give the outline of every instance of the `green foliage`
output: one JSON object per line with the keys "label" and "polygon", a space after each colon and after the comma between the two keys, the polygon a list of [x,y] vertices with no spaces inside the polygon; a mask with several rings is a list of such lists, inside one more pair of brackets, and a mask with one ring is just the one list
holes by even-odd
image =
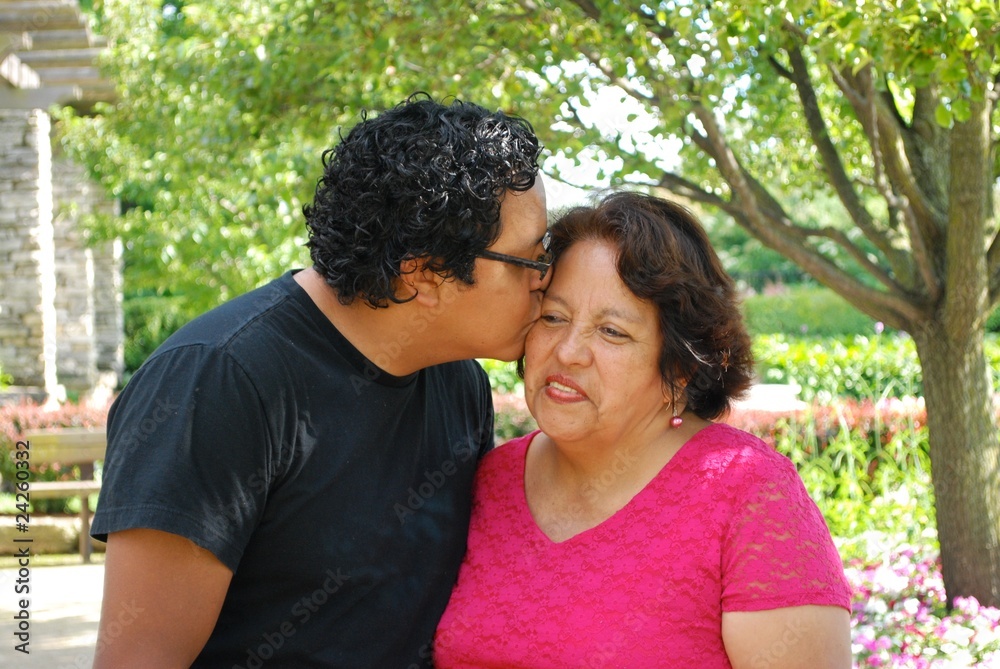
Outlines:
{"label": "green foliage", "polygon": [[124,298],[123,305],[125,327],[124,340],[125,383],[155,349],[181,326],[185,324],[190,317],[184,303],[184,298],[170,295],[136,293],[129,291]]}
{"label": "green foliage", "polygon": [[517,363],[487,359],[479,361],[488,374],[492,390],[495,415],[494,432],[496,443],[500,444],[536,429],[537,425],[527,409],[524,399],[524,389],[523,380],[517,373]]}
{"label": "green foliage", "polygon": [[[725,421],[756,435],[790,458],[803,478],[806,488],[823,513],[833,534],[839,537],[856,537],[868,531],[895,532],[904,529],[918,534],[934,525],[933,496],[930,492],[930,463],[925,412],[922,401],[914,399],[874,402],[869,398],[862,401],[840,400],[825,404],[814,404],[808,410],[787,415],[777,415],[772,412],[735,411]],[[905,518],[899,516],[907,509],[913,514]]]}
{"label": "green foliage", "polygon": [[987,320],[986,327],[986,331],[994,333],[1000,333],[1000,307],[993,310],[993,311]]}
{"label": "green foliage", "polygon": [[[806,401],[828,402],[837,397],[860,399],[871,398],[881,399],[923,396],[921,368],[912,339],[904,335],[874,334],[870,336],[832,337],[789,337],[781,334],[756,336],[754,344],[758,375],[765,383],[792,383],[801,386],[800,398]],[[991,335],[986,341],[986,354],[993,377],[993,388],[1000,388],[1000,338]]]}
{"label": "green foliage", "polygon": [[494,428],[495,442],[499,445],[511,439],[525,435],[537,428],[537,424],[528,410],[522,393],[512,393],[508,394],[494,393],[495,424]]}
{"label": "green foliage", "polygon": [[517,374],[517,363],[488,359],[484,359],[479,361],[488,374],[493,392],[503,394],[523,394],[523,379]]}
{"label": "green foliage", "polygon": [[922,395],[921,372],[914,345],[909,337],[873,334],[870,336],[830,337],[788,337],[784,335],[766,335],[755,338],[754,347],[758,376],[766,383],[791,383],[801,386],[799,397],[808,402],[815,400],[826,403],[836,397],[845,397],[853,399],[916,396]]}
{"label": "green foliage", "polygon": [[831,290],[813,285],[797,285],[788,287],[778,286],[769,289],[763,294],[749,296],[743,300],[743,309],[748,329],[753,334],[775,334],[824,336],[875,334],[875,321],[855,308]]}
{"label": "green foliage", "polygon": [[[0,491],[11,492],[16,470],[11,454],[17,441],[22,438],[24,431],[63,427],[99,427],[105,425],[108,407],[92,407],[68,403],[55,410],[36,404],[25,403],[0,406]],[[38,465],[30,469],[33,481],[53,481],[79,478],[78,466]],[[37,513],[76,513],[79,509],[79,501],[71,498],[38,500],[31,502],[32,512]]]}

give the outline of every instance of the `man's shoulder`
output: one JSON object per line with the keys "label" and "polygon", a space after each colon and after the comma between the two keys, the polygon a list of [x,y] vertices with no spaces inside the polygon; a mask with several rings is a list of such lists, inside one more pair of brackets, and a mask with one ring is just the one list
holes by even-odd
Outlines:
{"label": "man's shoulder", "polygon": [[223,349],[249,341],[255,341],[244,336],[261,320],[277,316],[279,325],[285,317],[275,313],[289,303],[291,295],[289,284],[294,284],[289,273],[262,286],[222,304],[198,316],[183,326],[163,343],[154,355],[180,348],[195,346]]}

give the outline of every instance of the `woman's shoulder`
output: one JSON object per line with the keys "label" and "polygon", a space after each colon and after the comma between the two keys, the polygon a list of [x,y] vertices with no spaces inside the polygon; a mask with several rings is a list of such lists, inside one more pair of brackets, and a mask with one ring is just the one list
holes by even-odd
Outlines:
{"label": "woman's shoulder", "polygon": [[702,430],[691,439],[688,457],[694,458],[701,467],[717,471],[724,470],[731,476],[746,476],[755,477],[762,474],[772,476],[781,473],[794,473],[795,469],[791,461],[757,436],[724,423],[713,423]]}

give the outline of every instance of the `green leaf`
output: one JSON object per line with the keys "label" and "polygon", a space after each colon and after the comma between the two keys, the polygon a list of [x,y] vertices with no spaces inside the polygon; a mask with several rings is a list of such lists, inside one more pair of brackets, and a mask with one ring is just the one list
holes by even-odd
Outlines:
{"label": "green leaf", "polygon": [[952,111],[944,102],[940,102],[935,109],[935,119],[938,124],[943,127],[950,127],[952,123],[953,117]]}
{"label": "green leaf", "polygon": [[965,122],[969,120],[971,116],[970,104],[968,100],[964,98],[958,98],[952,102],[951,107],[956,122]]}

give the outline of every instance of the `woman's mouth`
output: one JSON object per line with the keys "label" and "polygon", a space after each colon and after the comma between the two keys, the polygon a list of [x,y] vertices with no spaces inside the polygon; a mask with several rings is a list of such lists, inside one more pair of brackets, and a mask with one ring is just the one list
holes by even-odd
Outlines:
{"label": "woman's mouth", "polygon": [[546,379],[544,391],[547,397],[559,402],[569,402],[582,401],[588,398],[582,388],[570,379],[560,376],[551,376]]}

